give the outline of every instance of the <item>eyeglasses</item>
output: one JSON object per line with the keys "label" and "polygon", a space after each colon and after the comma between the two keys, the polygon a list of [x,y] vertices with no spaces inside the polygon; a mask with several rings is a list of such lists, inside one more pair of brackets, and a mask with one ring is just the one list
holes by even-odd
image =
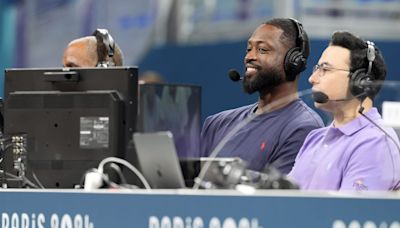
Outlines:
{"label": "eyeglasses", "polygon": [[341,71],[350,72],[350,70],[341,69],[332,67],[326,64],[327,63],[321,63],[323,64],[318,64],[313,67],[313,73],[317,72],[318,71],[319,71],[319,75],[320,77],[325,76],[326,73],[332,71]]}

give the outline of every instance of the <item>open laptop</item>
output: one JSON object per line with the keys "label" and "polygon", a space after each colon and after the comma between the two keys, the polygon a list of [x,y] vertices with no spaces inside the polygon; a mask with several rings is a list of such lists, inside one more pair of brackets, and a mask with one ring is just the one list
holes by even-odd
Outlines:
{"label": "open laptop", "polygon": [[153,189],[154,188],[160,188],[164,189],[171,188],[185,188],[185,184],[179,161],[173,139],[172,133],[167,131],[168,132],[142,133],[133,133],[133,141],[135,145],[139,165],[142,173]]}

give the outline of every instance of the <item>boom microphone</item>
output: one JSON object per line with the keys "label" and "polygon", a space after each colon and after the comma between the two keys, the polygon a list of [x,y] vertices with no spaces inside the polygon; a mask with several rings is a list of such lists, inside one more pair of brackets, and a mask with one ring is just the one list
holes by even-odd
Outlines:
{"label": "boom microphone", "polygon": [[[317,92],[313,92],[312,95],[313,100],[317,103],[324,104],[322,103],[327,103],[329,101],[333,101],[337,102],[344,101],[348,101],[353,99],[359,96],[354,97],[341,99],[337,99],[333,100],[329,99],[328,95],[322,92],[318,91]],[[365,93],[363,93],[360,95],[365,95]]]}
{"label": "boom microphone", "polygon": [[317,103],[326,103],[329,101],[337,101],[335,102],[343,101],[347,101],[351,100],[355,98],[359,98],[364,96],[368,96],[371,93],[373,93],[377,86],[388,85],[386,86],[394,87],[398,87],[400,83],[396,82],[386,81],[373,81],[369,78],[365,78],[367,79],[363,79],[356,82],[355,83],[363,92],[359,94],[356,96],[349,98],[331,100],[328,95],[323,92],[319,91],[313,92],[312,95],[313,100]]}
{"label": "boom microphone", "polygon": [[329,99],[328,95],[322,92],[318,91],[317,92],[313,92],[312,95],[313,100],[318,103],[326,103],[330,100]]}
{"label": "boom microphone", "polygon": [[238,71],[234,69],[230,69],[228,74],[230,79],[235,82],[243,79],[243,77],[241,77]]}

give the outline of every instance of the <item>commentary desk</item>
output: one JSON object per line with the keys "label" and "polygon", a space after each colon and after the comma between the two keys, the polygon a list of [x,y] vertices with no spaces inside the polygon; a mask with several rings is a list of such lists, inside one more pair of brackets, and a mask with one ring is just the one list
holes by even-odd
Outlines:
{"label": "commentary desk", "polygon": [[307,192],[293,191],[259,190],[252,194],[245,194],[231,190],[153,190],[149,191],[141,190],[100,190],[92,192],[86,192],[79,190],[42,190],[2,189],[0,193],[1,228],[29,227],[34,228],[48,227],[55,228],[134,227],[143,228],[147,227],[190,228],[208,227],[217,228],[221,227],[226,228],[308,227],[327,227],[342,228],[349,227],[353,228],[364,227],[400,228],[400,193],[370,193],[356,194],[332,192]]}

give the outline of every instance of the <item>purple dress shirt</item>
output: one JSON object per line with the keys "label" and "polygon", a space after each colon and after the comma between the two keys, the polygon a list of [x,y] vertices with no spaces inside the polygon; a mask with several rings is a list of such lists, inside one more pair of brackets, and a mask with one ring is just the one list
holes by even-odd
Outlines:
{"label": "purple dress shirt", "polygon": [[[295,164],[289,175],[302,189],[315,190],[347,190],[354,191],[377,190],[392,190],[400,188],[400,152],[392,140],[387,137],[384,133],[362,116],[359,117],[344,125],[337,128],[332,125],[324,128],[313,130],[307,137],[295,160]],[[382,119],[376,108],[371,108],[365,115],[382,127]],[[399,144],[398,137],[392,128],[384,127],[385,131]]]}

